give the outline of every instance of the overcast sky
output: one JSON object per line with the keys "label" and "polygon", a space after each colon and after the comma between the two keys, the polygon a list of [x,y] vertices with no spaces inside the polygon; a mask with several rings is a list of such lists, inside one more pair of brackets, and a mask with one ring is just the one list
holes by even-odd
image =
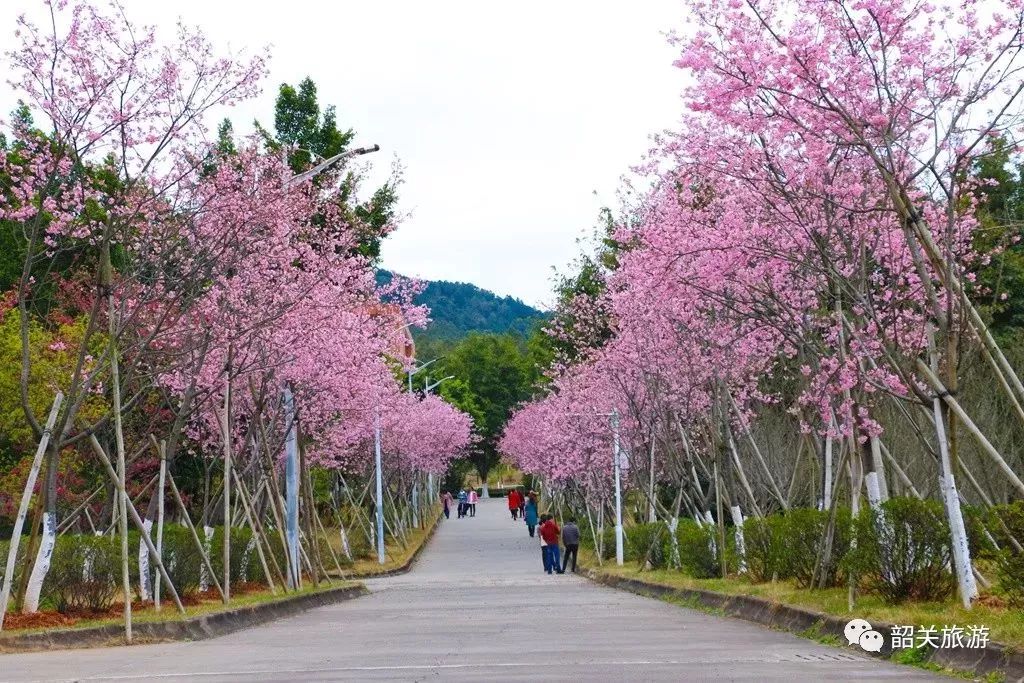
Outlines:
{"label": "overcast sky", "polygon": [[[318,85],[322,104],[336,104],[340,124],[357,130],[356,144],[379,144],[383,150],[373,160],[380,176],[396,157],[406,168],[400,206],[411,215],[384,244],[382,265],[405,275],[467,282],[541,306],[550,302],[551,266],[564,266],[577,253],[576,239],[593,227],[600,206],[615,205],[620,179],[648,148],[649,136],[677,121],[682,74],[671,66],[675,52],[665,43],[664,32],[683,27],[682,3],[677,0],[614,1],[556,0],[501,3],[478,0],[363,0],[357,1],[289,0],[265,12],[259,3],[230,0],[122,0],[132,21],[155,25],[169,37],[177,19],[203,27],[215,42],[233,49],[271,47],[270,77],[258,101],[229,112],[239,132],[248,131],[253,117],[271,124],[274,95],[280,82],[296,83],[308,74]],[[42,0],[0,0],[0,46],[9,42],[17,13],[39,14]],[[11,109],[9,92],[0,97],[5,114]]]}

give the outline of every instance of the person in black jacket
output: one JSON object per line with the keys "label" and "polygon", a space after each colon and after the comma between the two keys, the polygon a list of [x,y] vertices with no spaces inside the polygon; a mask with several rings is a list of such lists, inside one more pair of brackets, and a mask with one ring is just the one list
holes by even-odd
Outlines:
{"label": "person in black jacket", "polygon": [[580,537],[580,532],[575,519],[570,517],[561,530],[562,541],[565,547],[565,551],[562,569],[563,574],[569,565],[570,555],[572,558],[572,570],[575,574]]}

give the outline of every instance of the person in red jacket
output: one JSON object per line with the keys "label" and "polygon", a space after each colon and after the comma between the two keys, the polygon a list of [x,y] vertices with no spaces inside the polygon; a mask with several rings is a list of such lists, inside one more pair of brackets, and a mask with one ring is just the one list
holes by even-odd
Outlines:
{"label": "person in red jacket", "polygon": [[522,501],[522,495],[519,490],[514,488],[509,492],[507,502],[510,513],[513,520],[517,520],[518,518],[519,511]]}
{"label": "person in red jacket", "polygon": [[547,515],[548,519],[541,524],[538,531],[544,543],[544,550],[548,556],[548,561],[546,564],[546,571],[549,575],[553,571],[559,574],[565,573],[561,568],[561,563],[559,543],[560,529],[553,516]]}

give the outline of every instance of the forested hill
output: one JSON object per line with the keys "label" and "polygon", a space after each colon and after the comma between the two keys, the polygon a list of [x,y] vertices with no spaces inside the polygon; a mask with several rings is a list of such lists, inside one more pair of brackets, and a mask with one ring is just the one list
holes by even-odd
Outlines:
{"label": "forested hill", "polygon": [[[468,283],[441,281],[428,281],[426,288],[416,299],[416,303],[429,306],[432,321],[426,330],[414,330],[417,340],[425,337],[437,342],[459,340],[471,332],[510,333],[527,336],[538,320],[544,318],[544,313],[510,296],[500,297],[489,291]],[[382,270],[377,273],[378,282],[387,283],[392,276],[390,272]]]}

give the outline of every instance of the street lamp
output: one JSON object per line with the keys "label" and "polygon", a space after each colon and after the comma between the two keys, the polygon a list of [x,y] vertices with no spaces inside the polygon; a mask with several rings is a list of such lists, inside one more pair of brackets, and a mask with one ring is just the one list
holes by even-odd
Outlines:
{"label": "street lamp", "polygon": [[413,394],[412,377],[416,374],[438,360],[443,357],[439,357],[425,363],[419,365],[414,369],[410,367],[407,371],[408,377],[408,393]]}
{"label": "street lamp", "polygon": [[325,160],[311,169],[293,176],[287,181],[286,186],[289,187],[294,184],[301,183],[312,178],[329,169],[340,161],[353,157],[367,154],[379,151],[381,146],[375,144],[371,147],[362,147],[340,153]]}
{"label": "street lamp", "polygon": [[435,382],[426,384],[424,391],[425,395],[430,393],[431,389],[432,390],[445,381],[449,380],[454,378],[456,376],[447,376]]}

